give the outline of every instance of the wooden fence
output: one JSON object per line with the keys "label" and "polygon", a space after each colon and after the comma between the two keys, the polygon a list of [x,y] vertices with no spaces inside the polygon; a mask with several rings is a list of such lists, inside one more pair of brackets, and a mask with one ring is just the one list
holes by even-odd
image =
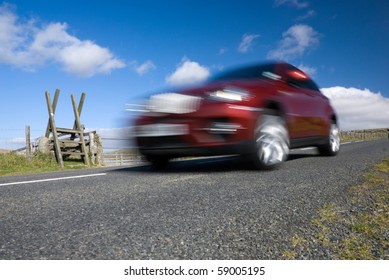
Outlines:
{"label": "wooden fence", "polygon": [[104,153],[102,158],[104,166],[117,166],[130,165],[134,165],[141,164],[143,161],[143,157],[137,153],[135,152],[131,153],[129,152],[117,151],[119,152]]}

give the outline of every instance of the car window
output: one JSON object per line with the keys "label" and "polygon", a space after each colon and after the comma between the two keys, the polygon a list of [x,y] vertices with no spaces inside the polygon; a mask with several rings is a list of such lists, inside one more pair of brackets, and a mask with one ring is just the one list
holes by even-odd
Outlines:
{"label": "car window", "polygon": [[230,79],[274,79],[278,76],[274,73],[274,64],[266,64],[262,65],[259,65],[251,66],[234,70],[228,71],[225,72],[217,75],[210,79],[213,81],[223,80]]}
{"label": "car window", "polygon": [[[320,93],[320,91],[318,87],[314,81],[308,77],[307,79],[303,80],[298,80],[290,81],[293,85],[299,88],[302,88],[311,90],[316,91]],[[290,70],[295,71],[293,70],[300,71],[300,72],[302,71],[295,67],[294,67],[291,65],[289,65],[288,70]]]}
{"label": "car window", "polygon": [[308,78],[308,79],[301,81],[299,81],[296,83],[298,87],[311,90],[320,92],[319,88],[317,86],[312,80]]}

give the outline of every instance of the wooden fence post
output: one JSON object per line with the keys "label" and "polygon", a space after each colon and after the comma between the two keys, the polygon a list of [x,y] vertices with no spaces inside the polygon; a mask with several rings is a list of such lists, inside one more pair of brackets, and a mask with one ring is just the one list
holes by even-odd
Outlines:
{"label": "wooden fence post", "polygon": [[61,168],[64,168],[64,165],[62,156],[59,144],[59,141],[56,126],[54,118],[54,114],[53,109],[51,102],[50,95],[48,91],[46,91],[46,97],[47,105],[49,113],[49,117],[50,127],[53,134],[55,153],[55,154],[57,161]]}
{"label": "wooden fence post", "polygon": [[[60,90],[58,89],[56,89],[54,99],[52,105],[51,104],[52,108],[53,114],[55,114],[57,104],[59,96]],[[51,130],[50,123],[50,119],[49,119],[45,135],[46,138],[49,138],[50,134],[50,128]]]}
{"label": "wooden fence post", "polygon": [[26,156],[27,160],[31,161],[31,154],[32,156],[31,148],[30,131],[30,126],[28,125],[26,125],[25,128],[26,145]]}
{"label": "wooden fence post", "polygon": [[[80,119],[81,115],[81,114],[85,98],[86,94],[83,92],[81,96],[81,97],[78,107],[78,113]],[[79,129],[77,127],[77,121],[75,120],[73,127],[74,131],[75,130]],[[76,139],[75,138],[75,134],[72,134],[70,138],[72,140]]]}
{"label": "wooden fence post", "polygon": [[81,144],[81,150],[84,156],[83,155],[84,162],[88,167],[90,166],[89,155],[89,154],[86,148],[84,137],[84,129],[82,125],[81,125],[79,112],[77,107],[76,100],[74,95],[71,95],[71,97],[73,108],[75,119],[77,130],[78,130]]}
{"label": "wooden fence post", "polygon": [[95,133],[93,132],[89,132],[89,152],[91,156],[91,161],[94,166],[96,163],[96,159],[97,149],[95,141]]}

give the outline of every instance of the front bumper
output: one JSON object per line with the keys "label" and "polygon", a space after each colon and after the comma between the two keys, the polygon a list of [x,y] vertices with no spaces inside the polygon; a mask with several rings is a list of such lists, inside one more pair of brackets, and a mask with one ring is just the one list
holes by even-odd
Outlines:
{"label": "front bumper", "polygon": [[142,154],[146,156],[163,156],[173,158],[177,157],[194,156],[211,156],[222,155],[245,154],[250,151],[250,141],[241,141],[243,142],[231,143],[226,143],[218,145],[208,146],[188,146],[183,143],[179,144],[176,141],[174,146],[171,144],[175,142],[170,142],[166,145],[161,144],[154,146],[140,146],[139,149]]}
{"label": "front bumper", "polygon": [[172,157],[193,156],[202,156],[236,154],[242,154],[249,151],[249,146],[251,142],[253,129],[255,121],[260,113],[261,109],[224,103],[212,103],[210,104],[204,104],[198,111],[187,114],[167,114],[152,116],[143,116],[136,122],[135,133],[136,138],[139,149],[142,154],[148,156],[168,156]]}

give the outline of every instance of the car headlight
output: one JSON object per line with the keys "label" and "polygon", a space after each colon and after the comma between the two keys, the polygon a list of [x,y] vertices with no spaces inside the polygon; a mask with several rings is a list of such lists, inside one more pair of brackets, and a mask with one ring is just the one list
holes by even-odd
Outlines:
{"label": "car headlight", "polygon": [[225,88],[225,89],[214,91],[209,93],[209,97],[212,99],[221,101],[232,102],[239,102],[247,100],[251,98],[251,96],[248,91],[242,89],[232,88]]}

